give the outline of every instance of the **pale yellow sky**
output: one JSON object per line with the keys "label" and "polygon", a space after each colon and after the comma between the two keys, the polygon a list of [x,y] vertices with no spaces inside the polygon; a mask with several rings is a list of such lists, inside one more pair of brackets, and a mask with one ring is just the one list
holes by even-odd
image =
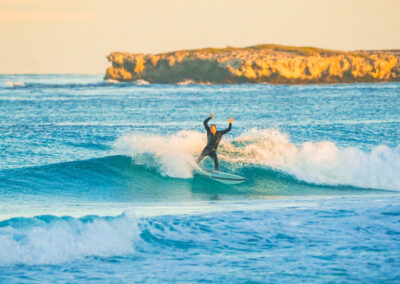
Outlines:
{"label": "pale yellow sky", "polygon": [[0,0],[0,73],[103,73],[109,64],[104,57],[112,51],[123,51],[153,53],[176,50],[206,47],[247,46],[263,43],[272,43],[302,46],[314,46],[326,48],[347,50],[364,49],[400,49],[400,0],[283,0],[279,1],[259,0],[81,0]]}

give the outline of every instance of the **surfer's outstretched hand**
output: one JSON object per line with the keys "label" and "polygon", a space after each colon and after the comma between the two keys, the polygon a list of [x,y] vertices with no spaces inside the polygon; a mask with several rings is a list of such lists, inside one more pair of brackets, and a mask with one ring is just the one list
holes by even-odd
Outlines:
{"label": "surfer's outstretched hand", "polygon": [[214,115],[211,111],[210,117],[213,118],[214,118]]}
{"label": "surfer's outstretched hand", "polygon": [[230,124],[234,121],[234,118],[232,116],[228,121]]}

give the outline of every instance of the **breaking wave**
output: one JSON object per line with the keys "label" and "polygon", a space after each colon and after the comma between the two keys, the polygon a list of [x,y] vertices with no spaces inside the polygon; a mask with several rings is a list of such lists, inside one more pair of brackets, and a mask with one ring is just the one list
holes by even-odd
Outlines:
{"label": "breaking wave", "polygon": [[0,265],[5,265],[26,264],[30,265],[43,264],[54,264],[83,259],[87,257],[110,257],[118,255],[125,255],[134,253],[134,242],[139,236],[139,231],[135,215],[131,212],[126,212],[118,217],[110,217],[88,216],[77,219],[72,217],[41,216],[30,218],[14,218],[0,222]]}
{"label": "breaking wave", "polygon": [[[308,142],[298,145],[292,143],[287,135],[275,129],[269,129],[263,130],[253,129],[233,139],[224,139],[219,148],[219,158],[222,163],[222,169],[234,170],[249,167],[266,167],[286,173],[293,176],[297,179],[309,183],[328,185],[348,185],[356,187],[392,190],[400,190],[400,145],[394,149],[383,145],[378,146],[367,152],[354,147],[341,148],[329,141]],[[114,153],[130,156],[134,164],[156,169],[161,175],[177,178],[191,178],[196,167],[195,159],[206,143],[204,133],[184,130],[172,135],[155,135],[131,133],[120,137],[114,145]]]}

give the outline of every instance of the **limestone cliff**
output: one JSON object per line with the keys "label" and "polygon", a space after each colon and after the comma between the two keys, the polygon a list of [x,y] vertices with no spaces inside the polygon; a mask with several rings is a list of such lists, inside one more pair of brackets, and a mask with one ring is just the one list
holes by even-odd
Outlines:
{"label": "limestone cliff", "polygon": [[185,50],[160,54],[136,54],[124,52],[112,52],[107,58],[113,65],[106,70],[105,79],[111,79],[121,81],[130,81],[143,80],[153,83],[176,83],[189,80],[198,83],[251,83],[262,82],[282,84],[373,82],[381,82],[400,81],[400,50],[360,51],[348,52],[322,49],[310,47],[295,47],[276,45],[259,45],[245,48],[227,48],[217,49],[211,48],[192,50]]}

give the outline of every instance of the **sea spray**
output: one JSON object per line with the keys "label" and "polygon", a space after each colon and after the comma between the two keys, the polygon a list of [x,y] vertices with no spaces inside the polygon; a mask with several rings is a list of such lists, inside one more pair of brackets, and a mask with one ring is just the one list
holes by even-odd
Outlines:
{"label": "sea spray", "polygon": [[199,153],[206,143],[204,134],[198,132],[185,130],[173,135],[166,135],[166,136],[151,134],[141,134],[133,133],[120,137],[116,142],[114,148],[115,153],[131,156],[135,165],[143,165],[149,168],[156,168],[163,175],[179,178],[189,178],[193,176],[193,171],[196,167],[195,158],[196,153]]}

